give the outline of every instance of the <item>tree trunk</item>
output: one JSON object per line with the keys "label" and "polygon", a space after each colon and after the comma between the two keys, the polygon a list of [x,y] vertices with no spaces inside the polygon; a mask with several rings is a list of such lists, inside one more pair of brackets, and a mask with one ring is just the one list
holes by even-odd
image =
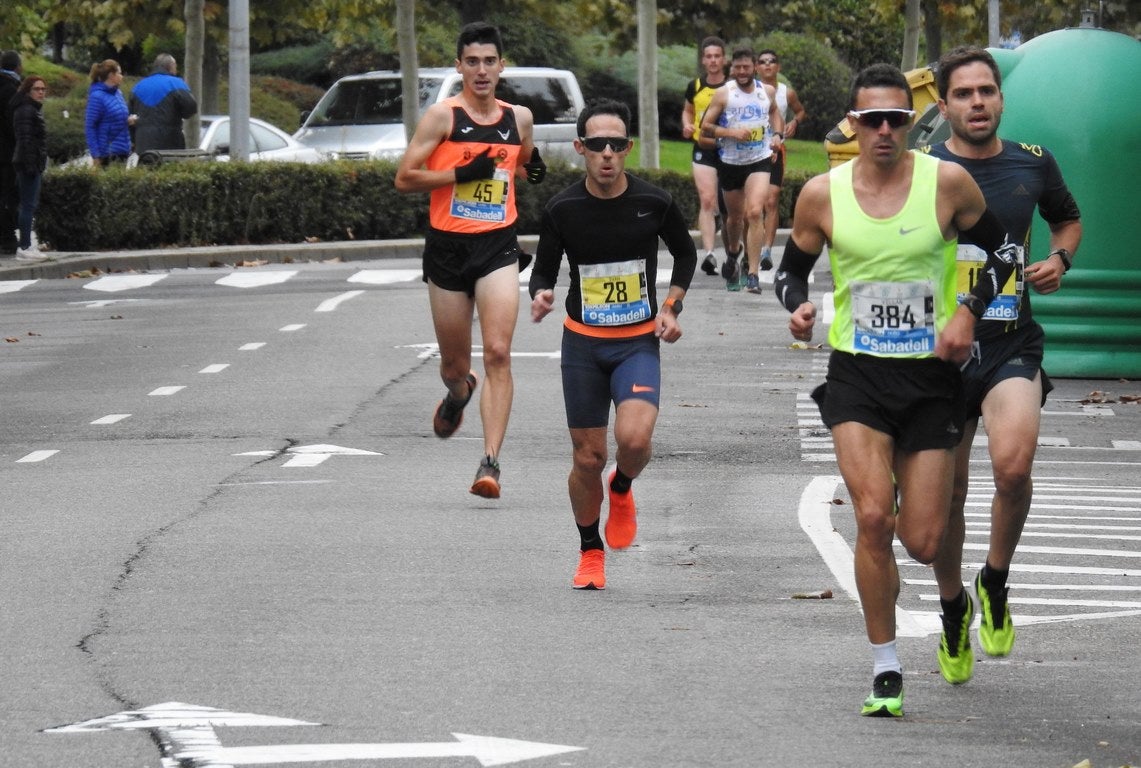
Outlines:
{"label": "tree trunk", "polygon": [[419,118],[418,112],[419,104],[417,40],[415,26],[415,0],[397,0],[397,32],[402,80],[402,119],[404,124],[406,139],[410,141]]}
{"label": "tree trunk", "polygon": [[657,95],[657,0],[638,0],[637,5],[638,33],[638,107],[640,142],[640,158],[641,168],[659,168],[658,106]]}
{"label": "tree trunk", "polygon": [[941,19],[939,11],[939,4],[937,0],[923,0],[924,29],[926,40],[926,63],[936,63],[942,54],[941,33]]}
{"label": "tree trunk", "polygon": [[[203,92],[203,64],[205,29],[204,12],[204,0],[185,0],[184,5],[185,26],[186,30],[183,70],[187,84],[196,99],[201,99]],[[185,144],[189,148],[198,148],[200,133],[200,114],[195,114],[184,123]]]}
{"label": "tree trunk", "polygon": [[906,0],[905,13],[905,27],[901,65],[901,69],[905,72],[915,68],[918,51],[920,20],[920,0]]}

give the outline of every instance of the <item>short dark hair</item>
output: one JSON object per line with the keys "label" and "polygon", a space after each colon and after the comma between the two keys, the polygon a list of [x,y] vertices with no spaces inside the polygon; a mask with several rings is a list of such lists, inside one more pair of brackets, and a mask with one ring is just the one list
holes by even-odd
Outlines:
{"label": "short dark hair", "polygon": [[912,108],[913,104],[912,90],[906,78],[900,69],[893,65],[885,63],[876,63],[866,67],[855,76],[850,93],[848,109],[852,110],[856,109],[856,100],[859,91],[866,88],[897,88],[903,91],[907,96],[908,108]]}
{"label": "short dark hair", "polygon": [[939,97],[945,101],[949,88],[949,82],[954,71],[958,68],[971,63],[980,62],[986,64],[992,71],[996,83],[1000,89],[1002,80],[1000,70],[992,55],[986,49],[976,46],[959,46],[949,51],[940,58],[936,68],[936,81]]}
{"label": "short dark hair", "polygon": [[626,134],[629,137],[631,120],[631,112],[628,105],[623,102],[610,99],[599,99],[589,103],[579,114],[576,127],[579,137],[585,137],[586,125],[587,121],[593,117],[600,115],[612,115],[618,117],[623,123]]}
{"label": "short dark hair", "polygon": [[456,56],[457,60],[462,59],[463,50],[466,46],[476,44],[494,44],[498,56],[502,57],[503,47],[501,35],[497,27],[484,21],[477,21],[465,25],[460,32],[457,43]]}
{"label": "short dark hair", "polygon": [[756,57],[752,48],[743,46],[744,47],[739,47],[733,50],[731,57],[731,62],[742,58],[748,58],[755,61]]}
{"label": "short dark hair", "polygon": [[14,50],[5,50],[0,56],[0,69],[12,71],[19,71],[22,63],[21,58],[18,52]]}
{"label": "short dark hair", "polygon": [[726,44],[724,40],[717,36],[708,36],[703,38],[700,44],[700,51],[703,52],[707,48],[712,46],[715,47],[719,47],[724,54]]}
{"label": "short dark hair", "polygon": [[775,60],[779,63],[779,56],[775,50],[771,48],[767,48],[759,51],[756,55],[756,59],[759,59],[766,54],[771,54]]}

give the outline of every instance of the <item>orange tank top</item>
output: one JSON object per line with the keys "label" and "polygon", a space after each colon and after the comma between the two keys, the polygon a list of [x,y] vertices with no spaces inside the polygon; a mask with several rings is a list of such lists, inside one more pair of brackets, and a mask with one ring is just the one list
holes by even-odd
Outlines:
{"label": "orange tank top", "polygon": [[515,173],[521,150],[521,139],[511,104],[496,100],[501,109],[500,118],[493,124],[479,124],[468,113],[458,95],[445,101],[452,108],[452,128],[448,137],[432,153],[426,161],[426,167],[431,170],[453,169],[469,162],[488,148],[497,165],[493,178],[449,185],[432,190],[430,200],[430,223],[433,228],[447,232],[473,234],[499,229],[513,224],[517,217],[515,198]]}

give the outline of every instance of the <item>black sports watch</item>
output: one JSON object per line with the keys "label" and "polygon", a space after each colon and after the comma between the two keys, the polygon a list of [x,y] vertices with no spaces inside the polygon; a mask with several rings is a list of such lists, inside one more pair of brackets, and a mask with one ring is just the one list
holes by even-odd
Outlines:
{"label": "black sports watch", "polygon": [[988,305],[981,299],[973,294],[969,293],[958,302],[967,308],[976,318],[981,319],[985,313]]}
{"label": "black sports watch", "polygon": [[1064,266],[1064,273],[1069,271],[1072,266],[1072,256],[1067,248],[1058,248],[1047,254],[1050,256],[1058,254]]}
{"label": "black sports watch", "polygon": [[684,308],[682,299],[670,298],[665,301],[663,306],[670,309],[672,313],[676,316],[680,315]]}

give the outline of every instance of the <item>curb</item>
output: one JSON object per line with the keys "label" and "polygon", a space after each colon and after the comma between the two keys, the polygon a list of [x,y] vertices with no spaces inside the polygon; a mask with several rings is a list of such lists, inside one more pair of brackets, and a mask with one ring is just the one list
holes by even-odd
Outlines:
{"label": "curb", "polygon": [[[393,259],[421,260],[424,238],[289,244],[212,246],[125,251],[91,252],[51,252],[50,260],[32,263],[17,262],[12,258],[0,263],[0,280],[60,279],[86,272],[101,273],[161,271],[175,269],[204,268],[240,265],[245,262],[265,262],[281,264]],[[538,235],[519,235],[519,242],[524,249],[533,253],[538,241]],[[787,239],[790,229],[779,229],[774,247],[782,247]],[[690,231],[700,255],[701,243],[698,231]]]}

